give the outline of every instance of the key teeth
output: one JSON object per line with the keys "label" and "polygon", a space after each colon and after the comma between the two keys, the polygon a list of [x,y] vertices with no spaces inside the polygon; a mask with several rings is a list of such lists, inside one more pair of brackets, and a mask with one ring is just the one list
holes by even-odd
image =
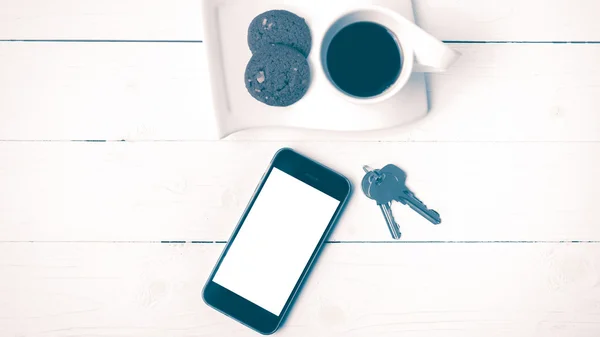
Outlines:
{"label": "key teeth", "polygon": [[439,212],[436,211],[431,209],[430,211],[436,214],[438,219],[437,221],[433,222],[434,225],[438,225],[441,224],[442,221]]}

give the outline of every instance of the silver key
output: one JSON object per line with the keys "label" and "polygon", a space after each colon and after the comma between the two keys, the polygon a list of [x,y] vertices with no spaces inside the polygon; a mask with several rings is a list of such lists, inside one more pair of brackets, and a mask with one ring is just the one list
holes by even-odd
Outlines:
{"label": "silver key", "polygon": [[383,174],[392,175],[397,178],[398,186],[395,190],[396,195],[391,198],[408,206],[412,209],[432,223],[435,224],[441,224],[441,218],[439,213],[432,209],[430,209],[420,200],[413,193],[406,185],[406,180],[407,176],[405,172],[397,166],[389,164],[378,170]]}
{"label": "silver key", "polygon": [[374,170],[367,166],[362,167],[366,173],[362,181],[362,190],[367,197],[376,201],[382,212],[391,235],[394,240],[400,239],[401,235],[400,229],[393,216],[391,208],[391,203],[394,199],[394,190],[397,185],[398,180],[390,174],[383,173],[379,170]]}

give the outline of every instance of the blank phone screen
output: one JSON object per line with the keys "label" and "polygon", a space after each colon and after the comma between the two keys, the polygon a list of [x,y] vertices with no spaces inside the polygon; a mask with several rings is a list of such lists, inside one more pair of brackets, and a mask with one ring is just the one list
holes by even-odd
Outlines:
{"label": "blank phone screen", "polygon": [[340,201],[274,167],[269,176],[214,276],[212,281],[270,312],[279,316],[317,245],[339,205]]}

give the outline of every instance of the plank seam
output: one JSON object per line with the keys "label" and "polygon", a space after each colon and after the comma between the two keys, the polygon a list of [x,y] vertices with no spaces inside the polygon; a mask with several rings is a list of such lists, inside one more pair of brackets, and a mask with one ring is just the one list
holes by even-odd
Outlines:
{"label": "plank seam", "polygon": [[600,44],[600,41],[493,41],[489,41],[481,40],[477,41],[459,40],[444,40],[443,43],[454,44]]}
{"label": "plank seam", "polygon": [[202,43],[202,40],[121,40],[99,39],[0,39],[0,42],[13,42],[36,43],[47,43],[45,42],[54,43]]}
{"label": "plank seam", "polygon": [[[132,39],[128,40],[106,39],[0,39],[0,42],[12,42],[35,43],[203,43],[203,40],[142,40]],[[534,41],[524,40],[520,41],[498,40],[443,40],[444,43],[451,44],[600,44],[600,41],[584,41],[580,40],[570,41]]]}
{"label": "plank seam", "polygon": [[[334,240],[325,242],[328,244],[600,244],[599,240],[509,240],[461,240],[439,241],[399,241],[385,240],[381,241],[371,240]],[[43,244],[85,244],[89,243],[100,244],[186,244],[226,244],[228,241],[218,240],[192,240],[188,241],[182,240],[138,241],[92,241],[88,240],[80,241],[46,241],[24,240],[10,240],[8,241],[0,241],[0,244],[20,243]]]}
{"label": "plank seam", "polygon": [[[380,140],[374,139],[370,140],[352,139],[309,139],[305,140],[267,139],[228,139],[227,142],[236,143],[280,143],[284,142],[293,143],[327,143],[331,142],[344,143],[433,143],[460,144],[511,144],[509,143],[520,144],[530,143],[533,144],[550,144],[554,143],[563,144],[595,144],[600,143],[600,140]],[[176,139],[159,139],[155,140],[149,139],[133,139],[129,140],[121,139],[93,140],[95,139],[88,140],[84,139],[78,140],[44,139],[37,140],[33,139],[0,139],[0,143],[26,143],[49,142],[64,143],[69,142],[88,143],[118,143],[122,142],[131,143],[206,143],[222,143],[224,140],[218,140],[184,139],[180,140]]]}

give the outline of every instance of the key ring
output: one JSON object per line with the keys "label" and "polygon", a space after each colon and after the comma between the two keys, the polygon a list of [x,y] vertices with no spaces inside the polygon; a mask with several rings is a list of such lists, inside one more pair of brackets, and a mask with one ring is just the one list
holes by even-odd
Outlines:
{"label": "key ring", "polygon": [[374,174],[368,177],[368,181],[371,185],[374,181],[377,185],[380,185],[386,175],[379,170],[375,169],[373,169],[367,165],[363,165],[363,170],[367,173],[371,172]]}

